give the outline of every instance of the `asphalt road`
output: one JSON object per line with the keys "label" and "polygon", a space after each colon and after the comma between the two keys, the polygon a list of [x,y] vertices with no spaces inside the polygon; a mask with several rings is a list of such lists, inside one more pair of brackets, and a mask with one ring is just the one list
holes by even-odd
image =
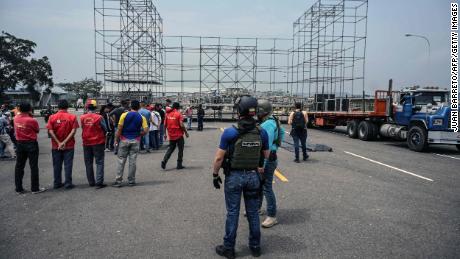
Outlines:
{"label": "asphalt road", "polygon": [[[309,139],[312,143],[325,144],[333,148],[333,152],[311,152],[309,161],[296,165],[289,147],[280,151],[279,173],[274,185],[278,203],[278,217],[280,224],[271,229],[262,229],[263,258],[460,258],[460,155],[455,148],[435,147],[428,154],[409,151],[402,142],[365,142],[349,139],[339,130],[332,132],[309,130]],[[187,170],[175,171],[174,154],[166,171],[159,169],[164,150],[138,156],[137,186],[96,190],[87,186],[80,139],[78,143],[74,163],[74,182],[78,188],[69,191],[51,190],[39,195],[27,194],[18,196],[14,191],[14,162],[0,161],[0,258],[218,258],[214,252],[215,245],[221,244],[224,231],[225,208],[222,190],[215,190],[212,185],[211,164],[222,128],[230,124],[208,123],[204,132],[191,131],[191,138],[186,141],[185,165]],[[50,188],[52,183],[52,170],[50,145],[44,129],[40,134],[40,185]],[[251,258],[247,247],[248,229],[246,220],[241,214],[237,242],[237,256]],[[106,183],[112,183],[115,177],[116,157],[106,152]],[[24,180],[26,190],[30,185],[28,168]]]}

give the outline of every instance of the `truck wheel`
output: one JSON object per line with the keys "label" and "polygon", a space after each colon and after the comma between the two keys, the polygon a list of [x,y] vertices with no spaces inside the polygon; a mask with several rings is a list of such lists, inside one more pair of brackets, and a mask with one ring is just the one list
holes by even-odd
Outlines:
{"label": "truck wheel", "polygon": [[373,135],[374,130],[373,129],[372,123],[368,121],[362,121],[359,123],[358,130],[358,136],[360,140],[366,141],[371,140]]}
{"label": "truck wheel", "polygon": [[407,137],[407,143],[410,149],[414,151],[421,152],[422,152],[427,149],[428,145],[427,138],[427,133],[425,129],[421,127],[417,126],[412,126],[409,130]]}
{"label": "truck wheel", "polygon": [[348,122],[347,128],[347,132],[349,137],[354,139],[358,138],[358,121],[356,120],[352,120]]}
{"label": "truck wheel", "polygon": [[370,125],[372,130],[372,134],[370,140],[376,140],[378,138],[379,132],[379,125],[375,123],[372,123],[371,121]]}

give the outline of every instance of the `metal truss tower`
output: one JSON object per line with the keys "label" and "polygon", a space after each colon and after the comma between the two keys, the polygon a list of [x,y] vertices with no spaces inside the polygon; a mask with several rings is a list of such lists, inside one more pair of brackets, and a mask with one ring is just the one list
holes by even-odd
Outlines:
{"label": "metal truss tower", "polygon": [[121,94],[127,97],[135,96],[140,98],[144,98],[160,91],[160,87],[163,83],[164,64],[163,59],[163,31],[162,18],[151,0],[94,0],[95,55],[96,79],[103,82],[105,94],[109,96],[114,93]]}
{"label": "metal truss tower", "polygon": [[325,106],[323,103],[325,99],[359,95],[364,95],[365,56],[366,50],[367,26],[368,0],[319,0],[299,18],[293,23],[293,42],[291,78],[293,88],[303,96],[314,97],[316,105],[315,110],[324,110]]}

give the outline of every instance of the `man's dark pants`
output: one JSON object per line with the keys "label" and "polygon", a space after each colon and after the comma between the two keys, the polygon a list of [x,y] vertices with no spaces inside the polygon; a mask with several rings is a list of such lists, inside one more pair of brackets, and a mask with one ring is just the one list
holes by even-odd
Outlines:
{"label": "man's dark pants", "polygon": [[62,165],[64,164],[65,175],[65,179],[64,186],[67,187],[72,185],[72,173],[74,153],[74,149],[70,149],[62,150],[53,149],[52,152],[53,163],[54,175],[54,187],[60,187],[62,184]]}
{"label": "man's dark pants", "polygon": [[22,184],[23,177],[24,175],[24,171],[27,159],[29,159],[29,163],[31,171],[31,191],[33,192],[39,190],[39,170],[38,165],[39,149],[37,141],[23,142],[17,141],[17,157],[15,169],[15,179],[16,191],[20,192],[24,190]]}
{"label": "man's dark pants", "polygon": [[182,163],[183,159],[184,144],[184,138],[182,137],[176,140],[169,140],[169,144],[168,149],[164,157],[163,161],[166,162],[169,160],[177,145],[178,149],[178,157],[177,161],[178,163]]}
{"label": "man's dark pants", "polygon": [[292,138],[293,138],[295,154],[295,159],[298,160],[299,160],[299,151],[300,145],[302,148],[303,157],[305,160],[308,156],[307,151],[306,139],[307,141],[307,130],[298,131],[294,130],[291,133]]}
{"label": "man's dark pants", "polygon": [[225,229],[224,244],[225,248],[234,250],[240,212],[241,196],[243,195],[250,232],[249,237],[249,246],[252,248],[259,248],[261,235],[260,226],[259,211],[258,213],[260,198],[260,179],[258,173],[255,171],[231,171],[229,175],[225,177],[224,189],[227,214]]}
{"label": "man's dark pants", "polygon": [[[83,148],[84,154],[84,158],[86,170],[86,174],[88,181],[89,185],[102,185],[104,182],[104,160],[105,154],[104,150],[105,144],[100,144],[98,145],[84,146]],[[96,164],[96,178],[95,180],[93,164],[94,159]]]}
{"label": "man's dark pants", "polygon": [[203,130],[203,123],[204,117],[202,116],[198,116],[197,118],[198,126],[198,130],[201,131]]}
{"label": "man's dark pants", "polygon": [[149,141],[151,149],[158,149],[159,147],[159,132],[158,130],[154,130],[149,132],[150,141]]}

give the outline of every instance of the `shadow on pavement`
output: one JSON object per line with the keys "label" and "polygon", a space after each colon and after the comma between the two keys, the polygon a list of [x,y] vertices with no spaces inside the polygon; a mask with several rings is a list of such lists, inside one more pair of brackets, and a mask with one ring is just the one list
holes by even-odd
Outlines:
{"label": "shadow on pavement", "polygon": [[167,184],[173,183],[173,181],[167,180],[160,180],[158,181],[149,181],[137,182],[136,186],[151,186]]}
{"label": "shadow on pavement", "polygon": [[[293,238],[288,236],[284,236],[276,234],[271,234],[267,235],[262,235],[262,254],[267,255],[273,253],[281,254],[285,255],[290,254],[299,254],[299,251],[306,249],[306,245]],[[250,253],[249,249],[246,250]],[[288,258],[290,257],[285,257]]]}
{"label": "shadow on pavement", "polygon": [[280,224],[287,225],[295,225],[302,224],[310,220],[311,218],[311,213],[310,209],[281,209],[276,213],[282,217],[277,218],[279,219]]}

